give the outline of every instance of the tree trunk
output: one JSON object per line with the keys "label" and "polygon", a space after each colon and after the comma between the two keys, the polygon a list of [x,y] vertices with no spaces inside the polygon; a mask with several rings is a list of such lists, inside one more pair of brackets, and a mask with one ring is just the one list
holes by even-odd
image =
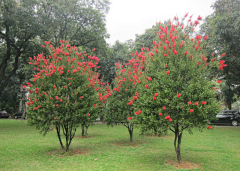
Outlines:
{"label": "tree trunk", "polygon": [[131,123],[128,128],[129,133],[130,137],[130,143],[132,143],[133,135],[133,125]]}
{"label": "tree trunk", "polygon": [[182,163],[181,155],[180,150],[182,135],[182,131],[181,133],[177,131],[176,130],[175,135],[174,144],[175,150],[177,157],[178,163]]}
{"label": "tree trunk", "polygon": [[21,83],[21,79],[20,82],[20,92],[21,96],[19,102],[19,108],[18,112],[21,112],[22,110],[22,102],[23,94],[23,90],[22,86],[23,86]]}
{"label": "tree trunk", "polygon": [[60,125],[56,125],[56,128],[59,141],[62,148],[63,151],[64,149],[64,147],[61,139],[60,132]]}
{"label": "tree trunk", "polygon": [[87,136],[88,135],[87,130],[88,132],[88,126],[86,126],[85,131],[85,135]]}
{"label": "tree trunk", "polygon": [[26,93],[25,95],[26,91],[23,91],[23,101],[22,99],[23,112],[22,119],[25,119],[26,113],[26,101],[25,103],[26,99]]}
{"label": "tree trunk", "polygon": [[83,123],[82,126],[82,136],[85,136],[84,125]]}

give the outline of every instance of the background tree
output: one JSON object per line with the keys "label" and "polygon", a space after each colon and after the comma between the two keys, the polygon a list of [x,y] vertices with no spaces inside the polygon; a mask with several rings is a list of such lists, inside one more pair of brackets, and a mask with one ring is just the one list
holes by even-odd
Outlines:
{"label": "background tree", "polygon": [[235,89],[231,89],[231,93],[225,93],[226,96],[225,99],[229,99],[228,102],[228,108],[231,109],[232,97],[233,97],[232,92],[233,94],[237,93],[239,96],[240,89],[238,85],[240,84],[240,63],[239,52],[240,44],[239,46],[240,34],[240,0],[217,0],[213,5],[214,13],[208,16],[205,21],[201,28],[201,32],[209,35],[209,44],[208,48],[212,51],[214,51],[219,57],[223,52],[227,54],[223,58],[226,62],[228,66],[221,74],[221,75],[226,82],[228,87],[236,87]]}
{"label": "background tree", "polygon": [[145,30],[145,33],[144,33],[140,35],[136,34],[135,37],[134,47],[133,50],[136,51],[141,51],[142,46],[143,47],[147,47],[151,49],[153,46],[152,41],[157,40],[157,35],[156,33],[157,29],[157,25],[153,25],[152,28],[148,29]]}
{"label": "background tree", "polygon": [[100,60],[99,64],[101,67],[100,72],[101,70],[101,75],[105,78],[103,78],[106,83],[107,81],[110,85],[112,84],[112,80],[115,78],[116,72],[116,68],[115,64],[119,62],[122,64],[127,62],[130,58],[130,48],[128,44],[126,43],[122,43],[118,41],[117,41],[110,47],[108,47],[108,49],[105,57],[104,57]]}
{"label": "background tree", "polygon": [[[60,45],[59,43],[61,39],[72,39],[71,44],[77,46],[81,49],[89,50],[96,48],[96,54],[102,57],[106,56],[107,42],[104,40],[110,36],[106,33],[105,16],[109,9],[109,0],[88,0],[84,1],[76,0],[48,0],[44,1],[40,0],[0,0],[0,15],[1,19],[0,24],[0,48],[2,52],[0,56],[0,96],[6,87],[11,87],[14,79],[15,86],[20,86],[24,81],[28,79],[28,74],[34,71],[26,69],[25,65],[29,56],[35,56],[45,50],[40,46],[44,41],[42,40],[49,40],[53,42],[56,47]],[[6,97],[6,94],[13,96],[21,92],[9,93],[7,89],[1,98]],[[20,78],[13,77],[15,75]]]}
{"label": "background tree", "polygon": [[[166,127],[175,134],[174,145],[178,161],[180,164],[182,162],[180,149],[183,131],[188,130],[191,134],[192,128],[196,127],[201,130],[207,127],[209,119],[214,118],[216,113],[219,109],[219,106],[215,98],[215,93],[213,88],[216,84],[216,80],[212,80],[209,75],[212,68],[221,68],[225,66],[222,59],[219,63],[216,57],[212,59],[208,63],[203,47],[204,41],[208,38],[207,36],[203,37],[195,33],[194,29],[199,24],[200,16],[193,23],[188,17],[188,26],[183,25],[184,21],[178,21],[177,17],[173,22],[169,21],[165,27],[160,26],[158,32],[159,40],[153,43],[154,46],[150,53],[145,53],[141,55],[146,57],[145,63],[145,78],[152,80],[139,90],[138,91],[140,95],[137,103],[134,103],[136,109],[142,109],[142,114],[136,115],[136,122],[143,125],[145,129],[147,124],[160,123],[164,127]],[[222,80],[218,80],[219,84]]]}
{"label": "background tree", "polygon": [[25,0],[20,3],[14,0],[2,0],[0,3],[0,14],[1,18],[0,23],[0,41],[1,43],[0,48],[2,52],[0,56],[0,95],[7,86],[13,75],[15,75],[20,63],[20,57],[29,52],[29,50],[32,54],[36,54],[34,52],[35,43],[31,41],[42,31],[42,26],[39,18],[36,14],[36,12],[34,8],[37,4],[36,0]]}
{"label": "background tree", "polygon": [[[51,46],[49,41],[45,43],[50,49],[50,56],[44,56],[42,53],[30,60],[29,64],[32,65],[37,72],[31,80],[34,84],[26,83],[31,88],[28,106],[28,121],[30,125],[35,125],[40,131],[44,135],[48,132],[52,123],[56,128],[58,137],[62,148],[67,152],[74,136],[77,128],[80,124],[84,124],[85,127],[88,122],[92,122],[91,117],[96,118],[93,111],[98,106],[94,106],[98,100],[96,91],[98,90],[100,81],[98,80],[99,74],[95,72],[99,60],[98,57],[92,56],[85,53],[78,52],[76,47],[72,46],[67,42],[61,41],[62,43],[60,47],[55,49]],[[62,131],[65,138],[66,145],[64,147],[61,132]],[[84,60],[84,56],[88,58],[88,60]]]}
{"label": "background tree", "polygon": [[97,48],[96,52],[97,54],[105,48],[106,44],[105,38],[108,38],[108,36],[105,25],[105,16],[109,9],[109,4],[110,4],[108,0],[87,0],[83,1],[77,0],[49,0],[45,1],[41,1],[38,7],[38,14],[41,15],[42,23],[44,23],[45,29],[41,37],[44,40],[50,40],[55,46],[59,46],[59,40],[71,40],[71,44],[77,46],[82,46],[86,50]]}
{"label": "background tree", "polygon": [[[108,105],[107,107],[108,111],[106,115],[105,120],[106,121],[108,125],[119,124],[123,124],[128,130],[130,138],[130,143],[132,142],[133,136],[134,125],[132,122],[132,116],[134,116],[134,111],[133,102],[137,100],[138,96],[138,92],[137,94],[136,89],[137,84],[141,82],[139,78],[142,74],[141,68],[137,67],[140,65],[134,60],[136,59],[133,59],[126,63],[121,64],[120,62],[116,64],[117,67],[116,76],[113,82],[113,86],[112,93],[108,98]],[[137,111],[140,112],[142,111]]]}

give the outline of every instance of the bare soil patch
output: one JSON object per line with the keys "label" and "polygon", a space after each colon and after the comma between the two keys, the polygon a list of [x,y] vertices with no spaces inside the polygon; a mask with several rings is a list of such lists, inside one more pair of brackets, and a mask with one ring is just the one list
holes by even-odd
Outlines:
{"label": "bare soil patch", "polygon": [[77,149],[71,149],[67,152],[63,150],[57,150],[48,152],[47,154],[52,156],[63,157],[71,156],[80,155],[86,155],[88,152],[89,151],[85,149],[81,149],[75,148]]}
{"label": "bare soil patch", "polygon": [[166,161],[165,164],[165,165],[169,166],[169,165],[173,166],[177,169],[202,169],[200,164],[198,163],[194,163],[186,161],[182,161],[182,163],[178,163],[177,159],[176,161],[174,160],[168,160],[170,161]]}

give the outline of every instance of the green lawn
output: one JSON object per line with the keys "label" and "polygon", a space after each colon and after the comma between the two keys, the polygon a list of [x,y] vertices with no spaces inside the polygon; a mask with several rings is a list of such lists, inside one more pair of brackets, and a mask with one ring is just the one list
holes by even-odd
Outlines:
{"label": "green lawn", "polygon": [[[91,137],[87,138],[74,138],[70,148],[79,150],[82,154],[70,156],[60,156],[53,153],[61,148],[55,131],[51,131],[44,137],[33,127],[26,125],[26,121],[20,120],[0,119],[0,170],[76,170],[91,171],[89,170],[106,171],[116,170],[143,171],[176,170],[174,166],[166,165],[167,161],[176,160],[176,156],[174,151],[173,140],[174,136],[171,132],[166,136],[162,137],[144,136],[139,136],[139,130],[134,130],[134,146],[128,146],[129,136],[126,128],[122,126],[108,127],[105,125],[95,125],[90,127],[88,132]],[[216,127],[212,130],[205,130],[204,132],[194,131],[193,135],[184,131],[181,149],[183,161],[201,164],[201,167],[195,170],[217,171],[221,170],[226,171],[235,170],[240,170],[240,127]],[[80,136],[80,129],[79,129],[76,136]]]}

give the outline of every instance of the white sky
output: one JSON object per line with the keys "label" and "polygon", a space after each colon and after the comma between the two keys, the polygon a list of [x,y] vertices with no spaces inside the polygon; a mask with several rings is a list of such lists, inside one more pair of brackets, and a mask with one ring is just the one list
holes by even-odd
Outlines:
{"label": "white sky", "polygon": [[135,34],[144,34],[145,30],[151,28],[155,23],[160,21],[162,22],[169,19],[173,19],[174,16],[181,18],[187,13],[189,13],[189,15],[193,15],[193,19],[196,19],[199,15],[204,18],[209,15],[213,12],[211,6],[216,0],[110,0],[111,2],[110,8],[109,12],[106,17],[106,24],[107,30],[111,37],[106,41],[112,45],[117,39],[121,42],[131,39],[135,40]]}

